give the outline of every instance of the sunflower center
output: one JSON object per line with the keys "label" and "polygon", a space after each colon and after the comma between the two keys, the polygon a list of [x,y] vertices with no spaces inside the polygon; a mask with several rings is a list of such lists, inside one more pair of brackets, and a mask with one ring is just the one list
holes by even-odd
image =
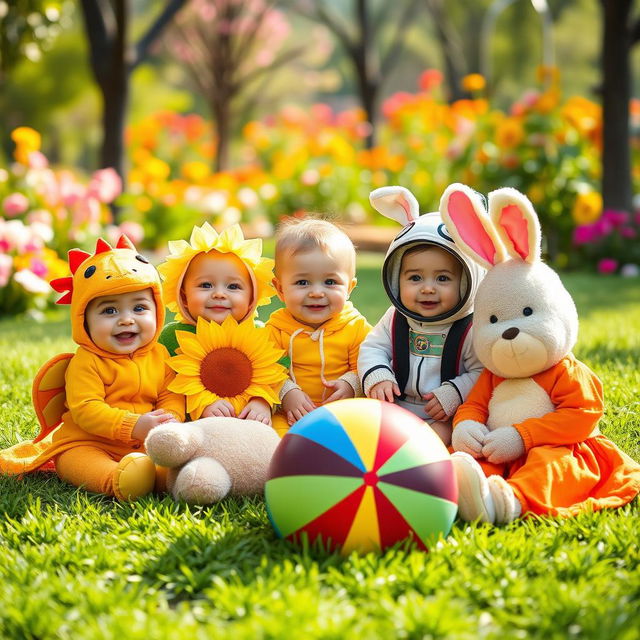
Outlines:
{"label": "sunflower center", "polygon": [[249,358],[239,350],[229,347],[224,347],[212,351],[203,358],[200,369],[200,379],[205,388],[221,397],[233,397],[242,393],[250,385],[253,369]]}

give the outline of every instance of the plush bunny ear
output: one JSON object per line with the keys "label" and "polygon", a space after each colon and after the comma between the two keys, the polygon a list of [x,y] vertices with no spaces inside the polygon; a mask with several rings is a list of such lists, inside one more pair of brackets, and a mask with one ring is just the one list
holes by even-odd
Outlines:
{"label": "plush bunny ear", "polygon": [[487,269],[504,260],[506,256],[504,249],[489,217],[486,212],[480,195],[466,185],[454,183],[445,190],[440,202],[440,212],[447,229],[460,249],[476,262]]}
{"label": "plush bunny ear", "polygon": [[510,256],[529,263],[533,263],[541,259],[541,232],[538,218],[531,203],[525,195],[512,188],[503,188],[489,193],[489,212],[497,232]]}
{"label": "plush bunny ear", "polygon": [[395,220],[404,226],[416,220],[420,216],[418,202],[414,196],[408,189],[398,186],[390,186],[376,189],[370,193],[369,199],[372,205],[377,211],[386,217]]}

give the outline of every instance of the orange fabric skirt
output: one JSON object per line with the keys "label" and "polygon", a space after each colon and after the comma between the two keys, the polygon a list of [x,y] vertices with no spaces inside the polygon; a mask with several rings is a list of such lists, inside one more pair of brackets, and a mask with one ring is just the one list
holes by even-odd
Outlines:
{"label": "orange fabric skirt", "polygon": [[563,517],[573,516],[583,512],[623,506],[633,500],[640,492],[640,465],[622,451],[611,441],[601,434],[572,445],[532,447],[524,456],[512,462],[498,465],[482,459],[477,459],[487,476],[496,474],[504,477],[513,489],[522,506],[522,513],[545,514]]}

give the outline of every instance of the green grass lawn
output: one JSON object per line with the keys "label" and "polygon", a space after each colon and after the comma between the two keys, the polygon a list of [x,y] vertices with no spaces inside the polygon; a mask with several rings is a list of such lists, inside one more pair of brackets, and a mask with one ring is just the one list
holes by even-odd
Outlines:
{"label": "green grass lawn", "polygon": [[[427,554],[395,548],[383,554],[339,556],[316,549],[298,549],[274,537],[262,499],[228,500],[207,508],[190,507],[152,496],[129,505],[74,489],[51,476],[40,474],[22,479],[0,477],[0,617],[0,638],[145,638],[385,638],[574,638],[625,639],[640,638],[639,501],[618,511],[584,515],[570,520],[531,518],[500,528],[456,522],[450,535]],[[573,275],[564,278],[580,309],[581,331],[575,354],[597,372],[605,384],[607,407],[601,430],[637,460],[640,456],[640,281]],[[34,435],[36,422],[30,403],[30,383],[39,365],[58,352],[73,349],[65,310],[41,325],[27,320],[0,319],[1,372],[0,381],[0,447]],[[360,257],[359,285],[351,299],[373,323],[388,306],[379,279],[380,257],[365,255]]]}

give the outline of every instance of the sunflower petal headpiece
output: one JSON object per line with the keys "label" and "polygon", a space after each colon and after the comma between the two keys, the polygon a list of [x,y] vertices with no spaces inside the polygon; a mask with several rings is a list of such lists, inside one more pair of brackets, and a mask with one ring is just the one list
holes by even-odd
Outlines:
{"label": "sunflower petal headpiece", "polygon": [[206,407],[219,399],[224,399],[231,403],[237,416],[252,397],[264,398],[272,407],[279,402],[278,392],[287,375],[287,370],[277,362],[284,355],[284,351],[275,348],[269,339],[267,329],[257,327],[251,322],[238,322],[231,316],[227,316],[221,325],[198,317],[195,334],[188,331],[175,331],[180,348],[177,355],[168,360],[168,365],[178,373],[169,386],[169,390],[186,396],[188,412],[192,419],[198,419]]}
{"label": "sunflower petal headpiece", "polygon": [[219,233],[206,221],[202,226],[193,228],[189,242],[182,240],[168,242],[169,254],[164,262],[158,268],[163,280],[163,290],[166,306],[175,313],[177,321],[184,322],[187,311],[181,303],[180,292],[185,274],[190,263],[196,255],[214,250],[223,253],[231,253],[237,256],[247,267],[254,289],[250,315],[260,305],[268,304],[275,293],[272,285],[274,261],[269,258],[262,257],[262,239],[245,239],[240,226],[236,224]]}

